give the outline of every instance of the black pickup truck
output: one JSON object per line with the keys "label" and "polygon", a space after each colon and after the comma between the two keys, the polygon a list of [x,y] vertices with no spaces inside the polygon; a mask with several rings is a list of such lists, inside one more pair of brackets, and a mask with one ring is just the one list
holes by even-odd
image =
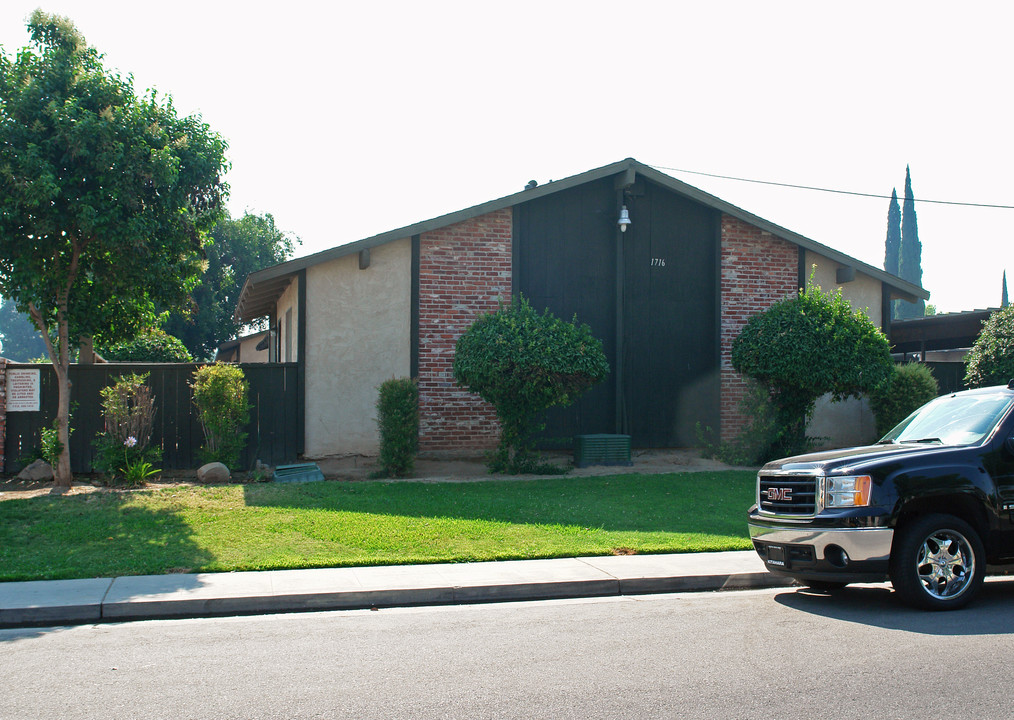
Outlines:
{"label": "black pickup truck", "polygon": [[955,393],[937,398],[913,413],[875,445],[792,457],[768,463],[757,474],[757,504],[750,509],[748,523],[754,547],[770,571],[789,576],[815,589],[832,590],[854,582],[880,582],[889,578],[898,596],[908,604],[927,609],[951,609],[963,606],[977,594],[989,565],[1014,563],[1014,379],[1007,385]]}

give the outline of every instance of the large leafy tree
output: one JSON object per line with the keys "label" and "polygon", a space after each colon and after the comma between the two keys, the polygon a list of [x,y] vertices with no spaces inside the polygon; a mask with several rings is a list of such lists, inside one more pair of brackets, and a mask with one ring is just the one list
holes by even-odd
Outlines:
{"label": "large leafy tree", "polygon": [[[901,234],[900,277],[908,282],[921,286],[922,280],[922,270],[921,263],[922,247],[919,238],[914,196],[912,188],[910,170],[907,165],[902,215]],[[899,318],[917,318],[925,316],[925,301],[920,299],[915,302],[900,301],[897,314]]]}
{"label": "large leafy tree", "polygon": [[0,52],[0,292],[30,316],[41,332],[58,378],[57,428],[62,450],[55,472],[57,485],[71,484],[68,438],[70,395],[68,377],[71,343],[88,336],[101,345],[132,337],[141,329],[155,325],[156,309],[181,305],[195,285],[203,266],[204,236],[220,217],[227,187],[223,182],[226,143],[196,116],[178,117],[170,99],[161,100],[153,91],[139,98],[133,90],[132,79],[104,69],[101,55],[87,44],[69,19],[35,11],[27,24],[32,44],[10,58]]}
{"label": "large leafy tree", "polygon": [[840,291],[825,293],[812,283],[797,296],[778,302],[766,311],[751,318],[733,343],[731,353],[732,367],[761,384],[766,390],[773,406],[775,435],[770,439],[769,456],[794,454],[806,448],[805,427],[819,397],[828,393],[835,402],[868,393],[890,378],[894,370],[888,340],[864,312],[853,310]]}
{"label": "large leafy tree", "polygon": [[211,230],[212,242],[205,247],[208,263],[200,284],[194,291],[188,312],[172,313],[164,327],[169,334],[181,339],[193,357],[208,360],[212,359],[219,344],[238,335],[243,328],[233,316],[243,283],[250,273],[291,259],[295,243],[300,242],[276,227],[272,214],[259,215],[246,213],[238,219],[224,218]]}
{"label": "large leafy tree", "polygon": [[10,300],[3,300],[0,310],[0,339],[2,339],[2,356],[16,362],[27,362],[46,355],[46,346],[40,334],[27,315],[18,311],[15,303]]}

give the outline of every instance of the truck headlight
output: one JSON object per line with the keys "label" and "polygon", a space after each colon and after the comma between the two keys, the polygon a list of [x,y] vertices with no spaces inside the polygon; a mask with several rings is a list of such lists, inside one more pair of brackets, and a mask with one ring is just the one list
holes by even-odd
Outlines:
{"label": "truck headlight", "polygon": [[872,481],[870,476],[848,476],[844,477],[825,477],[825,507],[830,508],[861,507],[869,505],[870,501]]}

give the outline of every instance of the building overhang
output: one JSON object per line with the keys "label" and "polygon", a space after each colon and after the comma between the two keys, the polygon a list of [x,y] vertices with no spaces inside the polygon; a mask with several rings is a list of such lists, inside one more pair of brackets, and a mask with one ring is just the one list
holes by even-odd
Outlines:
{"label": "building overhang", "polygon": [[972,346],[980,333],[983,324],[996,309],[992,308],[958,313],[952,313],[905,320],[896,320],[891,323],[889,335],[893,352],[902,353],[917,353],[933,351],[965,349]]}

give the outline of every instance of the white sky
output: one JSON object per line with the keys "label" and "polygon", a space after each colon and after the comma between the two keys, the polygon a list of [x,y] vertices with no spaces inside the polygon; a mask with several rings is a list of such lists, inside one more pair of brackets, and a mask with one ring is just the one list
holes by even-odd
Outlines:
{"label": "white sky", "polygon": [[[70,0],[5,0],[0,8],[0,43],[9,54],[29,43],[24,21],[36,6],[70,17],[111,68],[134,75],[137,92],[152,87],[172,96],[180,114],[198,113],[230,142],[231,213],[271,212],[280,226],[303,239],[297,255],[308,254],[514,193],[532,179],[545,183],[631,157],[649,165],[870,193],[903,192],[906,163],[911,166],[916,198],[1014,205],[1010,35],[1014,22],[1014,4],[1007,2],[654,2],[542,1],[468,2],[270,2]],[[940,312],[999,306],[1004,269],[1014,291],[1014,211],[919,204],[917,208],[925,285]],[[888,201],[718,180],[662,170],[739,207],[877,267],[883,266]]]}

